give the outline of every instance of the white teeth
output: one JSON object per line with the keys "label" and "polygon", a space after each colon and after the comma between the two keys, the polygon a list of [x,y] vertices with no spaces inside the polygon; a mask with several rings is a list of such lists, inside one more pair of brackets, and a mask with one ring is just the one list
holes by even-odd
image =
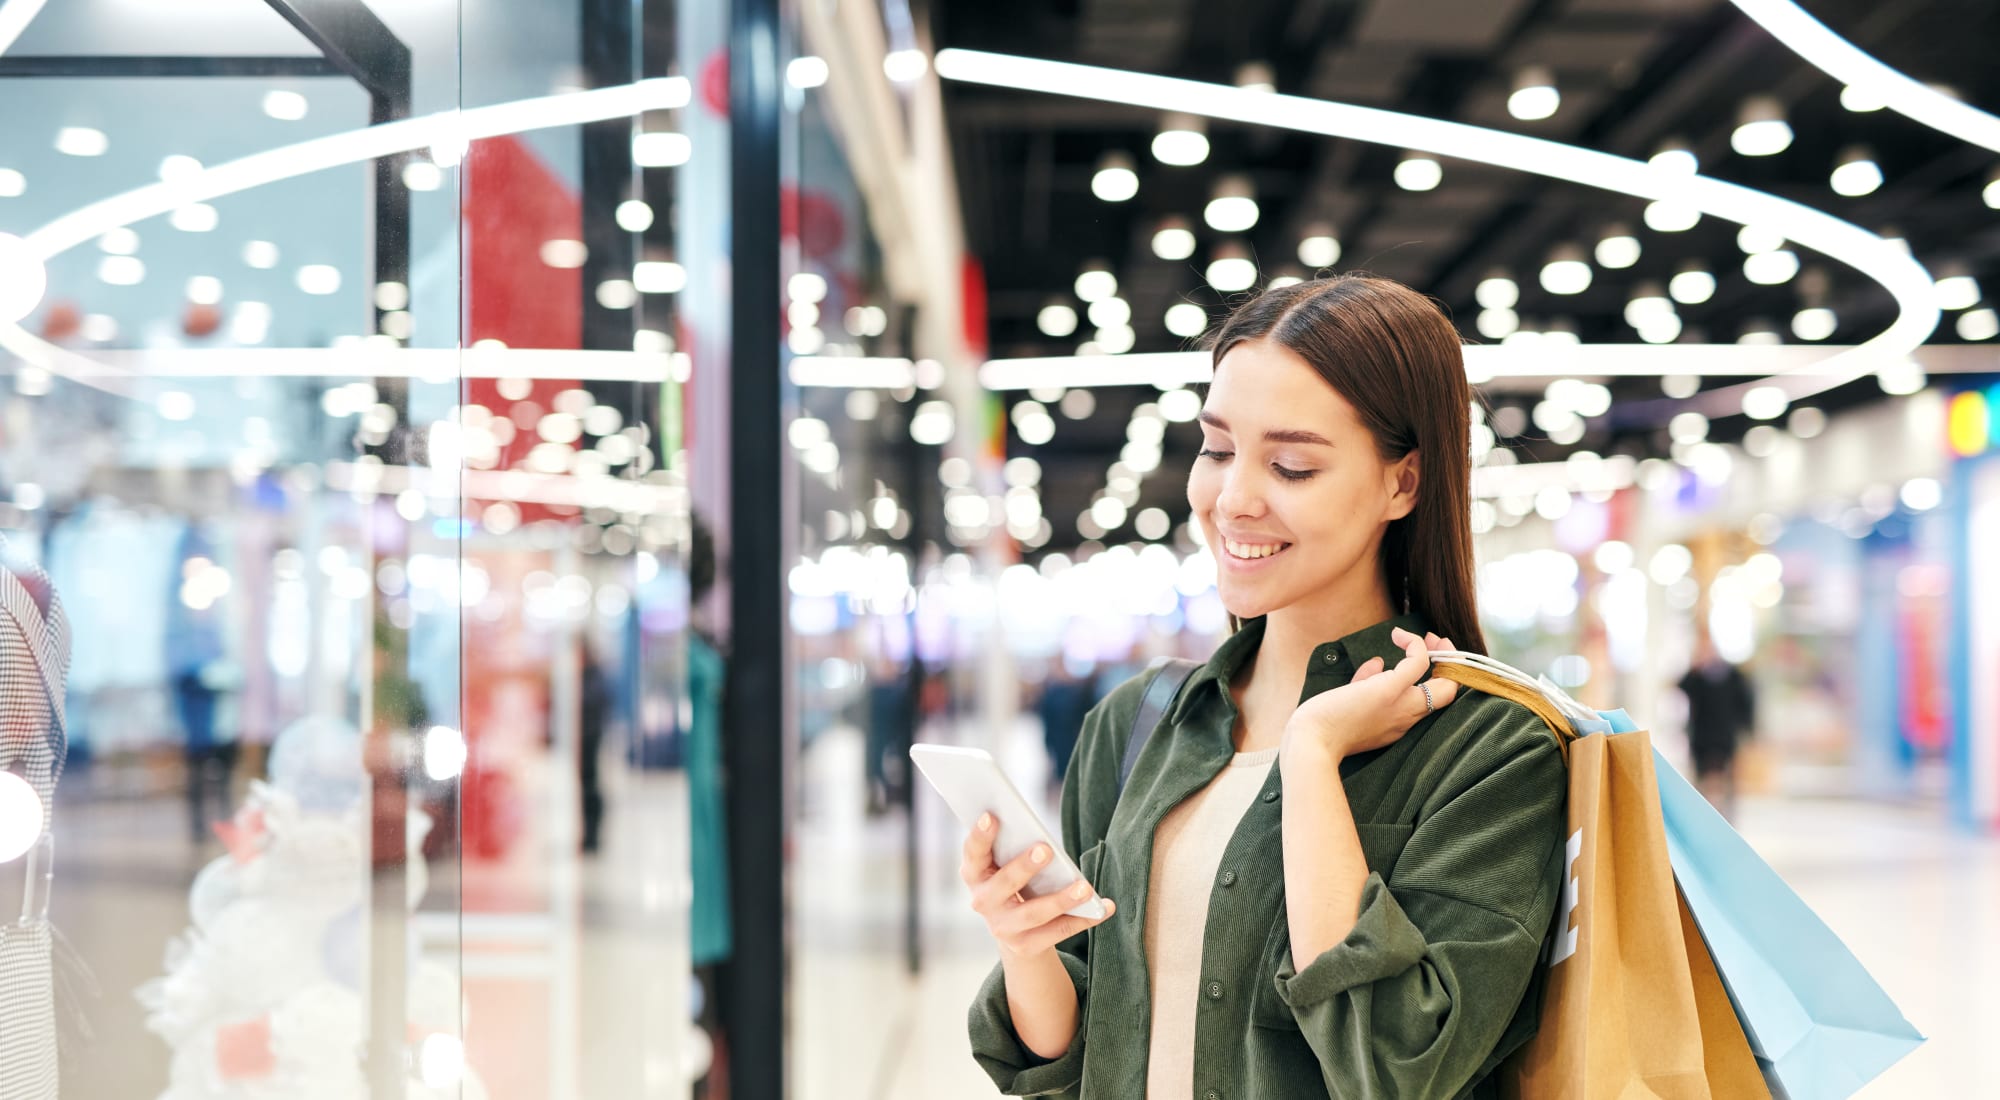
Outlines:
{"label": "white teeth", "polygon": [[1244,559],[1257,559],[1270,556],[1283,550],[1288,544],[1243,544],[1223,539],[1226,550],[1233,556]]}

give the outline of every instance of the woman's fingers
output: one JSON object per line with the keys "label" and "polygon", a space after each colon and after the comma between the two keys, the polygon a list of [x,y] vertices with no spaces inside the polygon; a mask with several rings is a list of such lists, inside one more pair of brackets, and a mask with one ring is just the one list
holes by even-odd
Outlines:
{"label": "woman's fingers", "polygon": [[1100,918],[1091,918],[1063,915],[1034,930],[1015,938],[1015,948],[1019,954],[1032,954],[1053,949],[1067,939],[1101,923],[1115,914],[1115,904],[1109,899],[1104,899],[1105,915]]}
{"label": "woman's fingers", "polygon": [[1094,893],[1089,883],[1081,881],[1059,892],[1028,900],[1006,912],[997,922],[1004,931],[1017,935],[1029,933],[1062,916],[1069,909],[1086,902]]}
{"label": "woman's fingers", "polygon": [[1385,664],[1381,658],[1371,658],[1358,667],[1353,678],[1356,682],[1367,680],[1381,673],[1385,668]]}
{"label": "woman's fingers", "polygon": [[974,908],[982,913],[1000,911],[1038,873],[1054,858],[1047,845],[1039,842],[1003,866],[976,888]]}
{"label": "woman's fingers", "polygon": [[983,815],[967,835],[962,847],[961,879],[969,886],[975,886],[989,878],[996,869],[992,855],[992,845],[997,832],[997,822],[990,813]]}

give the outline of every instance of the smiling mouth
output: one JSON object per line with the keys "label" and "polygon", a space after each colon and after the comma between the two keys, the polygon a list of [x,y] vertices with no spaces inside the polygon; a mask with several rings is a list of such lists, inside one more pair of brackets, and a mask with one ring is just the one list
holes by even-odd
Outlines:
{"label": "smiling mouth", "polygon": [[1254,544],[1239,543],[1224,539],[1222,542],[1226,552],[1235,559],[1250,561],[1272,557],[1289,549],[1294,544],[1286,543]]}

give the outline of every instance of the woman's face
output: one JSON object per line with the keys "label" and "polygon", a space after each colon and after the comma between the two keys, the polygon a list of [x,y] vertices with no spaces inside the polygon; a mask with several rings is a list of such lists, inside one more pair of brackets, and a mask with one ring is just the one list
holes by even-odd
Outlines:
{"label": "woman's face", "polygon": [[1267,340],[1237,343],[1219,363],[1200,419],[1204,445],[1189,477],[1188,500],[1218,564],[1218,590],[1226,609],[1240,618],[1251,618],[1296,605],[1313,606],[1382,598],[1383,582],[1375,559],[1386,525],[1408,513],[1415,503],[1417,455],[1386,464],[1355,410],[1301,356]]}

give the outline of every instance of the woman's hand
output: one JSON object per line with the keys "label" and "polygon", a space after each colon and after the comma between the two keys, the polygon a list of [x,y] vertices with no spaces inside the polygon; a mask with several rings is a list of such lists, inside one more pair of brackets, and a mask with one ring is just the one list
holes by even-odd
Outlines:
{"label": "woman's hand", "polygon": [[1346,757],[1390,745],[1431,712],[1444,709],[1457,697],[1457,683],[1436,678],[1427,682],[1431,706],[1427,707],[1424,690],[1417,685],[1430,668],[1429,651],[1455,649],[1451,640],[1428,633],[1421,638],[1399,628],[1392,632],[1392,640],[1407,653],[1394,668],[1386,668],[1381,658],[1372,658],[1358,668],[1350,684],[1318,694],[1299,706],[1286,725],[1281,753],[1290,755],[1301,749],[1322,752],[1336,762]]}
{"label": "woman's hand", "polygon": [[1093,919],[1068,915],[1064,911],[1089,899],[1095,893],[1091,884],[1080,880],[1060,893],[1024,900],[1018,892],[1053,858],[1046,844],[1039,843],[1002,867],[995,865],[992,849],[999,823],[987,813],[964,840],[961,877],[971,892],[973,910],[981,915],[1004,954],[1017,958],[1030,958],[1052,950],[1058,943],[1109,918],[1116,909],[1111,899],[1103,899],[1105,917]]}

